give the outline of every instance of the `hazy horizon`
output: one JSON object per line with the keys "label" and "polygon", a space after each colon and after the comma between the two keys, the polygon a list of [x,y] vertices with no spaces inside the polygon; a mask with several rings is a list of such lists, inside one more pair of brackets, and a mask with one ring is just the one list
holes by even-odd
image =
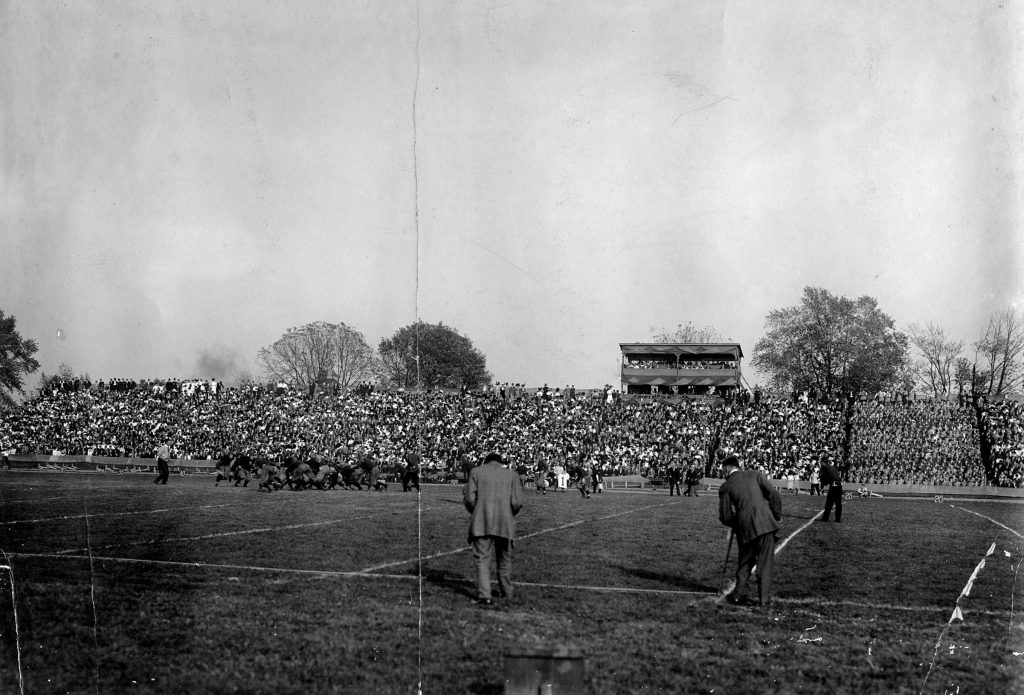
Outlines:
{"label": "hazy horizon", "polygon": [[37,340],[42,371],[53,374],[62,362],[94,379],[259,375],[255,355],[290,328],[319,320],[348,323],[373,345],[416,319],[453,326],[485,354],[495,381],[586,388],[618,383],[619,342],[644,342],[689,320],[742,345],[747,380],[764,382],[748,366],[769,311],[798,304],[805,285],[853,298],[871,295],[899,327],[934,322],[969,345],[992,314],[1007,307],[1023,308],[1024,236],[1021,232],[1022,16],[1019,5],[998,2],[820,3],[807,2],[520,3],[204,3],[172,2],[0,3],[0,141],[0,220],[4,228],[0,309],[17,318],[21,336]]}

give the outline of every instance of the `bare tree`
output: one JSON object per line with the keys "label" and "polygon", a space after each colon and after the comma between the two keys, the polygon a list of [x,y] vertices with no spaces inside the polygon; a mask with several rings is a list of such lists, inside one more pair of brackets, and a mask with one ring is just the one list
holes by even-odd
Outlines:
{"label": "bare tree", "polygon": [[935,396],[951,394],[956,372],[956,363],[963,348],[963,343],[948,336],[940,326],[929,322],[925,327],[911,323],[908,328],[908,335],[910,342],[919,352],[923,359],[915,360],[912,368],[914,377],[921,386],[931,390]]}
{"label": "bare tree", "polygon": [[696,328],[690,320],[685,324],[678,324],[674,331],[663,330],[654,336],[653,342],[660,343],[717,343],[725,342],[718,330],[709,325],[702,328]]}
{"label": "bare tree", "polygon": [[334,363],[334,377],[340,390],[346,390],[360,381],[374,380],[378,377],[379,365],[373,350],[367,343],[362,333],[341,323],[331,334],[330,338],[332,343]]}
{"label": "bare tree", "polygon": [[981,337],[975,344],[981,364],[978,371],[987,376],[981,390],[988,395],[997,395],[1016,391],[1024,382],[1024,364],[1021,359],[1024,354],[1024,321],[1019,313],[1011,308],[1007,308],[991,317]]}
{"label": "bare tree", "polygon": [[974,367],[970,361],[965,357],[959,357],[956,362],[954,376],[954,382],[957,388],[958,394],[964,394],[965,390],[972,395],[975,391],[974,377],[975,373]]}
{"label": "bare tree", "polygon": [[257,361],[269,377],[286,383],[294,388],[314,393],[318,384],[335,383],[339,389],[346,390],[360,380],[373,378],[376,358],[361,332],[343,323],[335,324],[319,321],[297,328],[290,328],[274,344],[259,351]]}

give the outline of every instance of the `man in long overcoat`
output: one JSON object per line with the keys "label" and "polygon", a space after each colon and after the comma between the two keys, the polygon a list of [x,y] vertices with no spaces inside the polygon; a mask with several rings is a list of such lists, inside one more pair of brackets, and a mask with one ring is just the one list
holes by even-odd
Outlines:
{"label": "man in long overcoat", "polygon": [[512,552],[515,535],[515,518],[522,506],[523,491],[519,476],[503,464],[500,454],[491,453],[486,456],[483,464],[470,470],[468,480],[464,490],[464,505],[472,516],[468,532],[468,541],[472,546],[476,565],[479,592],[477,602],[487,606],[492,603],[490,569],[491,556],[495,554],[500,594],[502,598],[511,599],[513,594],[512,574]]}

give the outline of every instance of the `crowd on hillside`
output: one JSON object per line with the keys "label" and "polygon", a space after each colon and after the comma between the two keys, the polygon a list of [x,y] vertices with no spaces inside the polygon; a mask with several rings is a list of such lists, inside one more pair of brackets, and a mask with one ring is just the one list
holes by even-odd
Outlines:
{"label": "crowd on hillside", "polygon": [[[774,478],[806,479],[822,461],[848,462],[847,480],[854,483],[985,484],[974,408],[947,402],[873,400],[855,404],[848,423],[844,403],[794,395],[790,399],[753,396],[725,402],[715,399],[620,398],[608,389],[577,394],[575,388],[530,390],[504,384],[486,391],[407,393],[368,388],[349,393],[309,395],[273,386],[226,388],[215,382],[177,381],[173,387],[115,381],[103,386],[53,389],[4,414],[0,427],[0,451],[146,457],[164,440],[171,445],[175,459],[214,459],[226,451],[266,460],[356,457],[368,453],[388,467],[414,447],[422,453],[424,471],[453,471],[495,449],[517,466],[529,469],[594,467],[606,475],[635,474],[665,478],[672,467],[697,467],[714,476],[715,451],[733,452]],[[1024,486],[1024,431],[1019,403],[986,406],[982,429],[991,444],[1000,485]]]}

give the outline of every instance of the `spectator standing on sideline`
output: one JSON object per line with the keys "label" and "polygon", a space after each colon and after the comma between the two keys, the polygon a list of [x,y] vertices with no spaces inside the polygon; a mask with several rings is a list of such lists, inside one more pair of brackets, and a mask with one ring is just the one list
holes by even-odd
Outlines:
{"label": "spectator standing on sideline", "polygon": [[164,437],[160,446],[156,449],[156,453],[158,470],[158,475],[154,482],[156,484],[162,484],[166,485],[169,477],[169,467],[168,463],[170,458],[170,450],[168,442]]}
{"label": "spectator standing on sideline", "polygon": [[809,474],[810,486],[810,495],[821,495],[821,489],[820,478],[818,468],[811,466]]}
{"label": "spectator standing on sideline", "polygon": [[835,521],[841,524],[843,493],[841,475],[838,469],[830,462],[823,462],[820,471],[821,484],[827,488],[825,508],[820,521],[824,522],[828,522],[834,504],[835,507]]}
{"label": "spectator standing on sideline", "polygon": [[502,598],[511,599],[513,595],[512,574],[512,552],[515,534],[515,518],[522,506],[522,488],[518,474],[503,465],[500,454],[493,452],[487,455],[483,464],[471,470],[464,492],[464,505],[472,516],[468,534],[468,542],[472,545],[476,566],[479,592],[477,602],[482,605],[492,605],[490,570],[491,555],[495,555],[500,594]]}
{"label": "spectator standing on sideline", "polygon": [[536,494],[546,494],[546,490],[548,486],[548,464],[542,460],[537,467],[535,480]]}
{"label": "spectator standing on sideline", "polygon": [[420,455],[415,449],[415,444],[411,443],[409,449],[405,455],[404,460],[406,465],[402,475],[402,481],[403,491],[411,491],[414,487],[417,492],[420,492],[420,469],[422,460]]}
{"label": "spectator standing on sideline", "polygon": [[682,469],[679,463],[675,462],[669,467],[667,476],[668,478],[670,489],[670,496],[677,495],[682,495],[680,485],[682,477]]}
{"label": "spectator standing on sideline", "polygon": [[[721,465],[725,480],[720,489],[719,515],[721,523],[731,528],[735,535],[738,547],[738,565],[736,575],[736,586],[727,598],[730,603],[765,607],[769,604],[776,537],[782,513],[781,497],[769,479],[759,470],[739,470],[739,459],[733,454],[723,460]],[[747,582],[755,564],[757,568],[757,575],[759,600],[755,602],[747,598]]]}
{"label": "spectator standing on sideline", "polygon": [[687,470],[685,480],[687,487],[684,496],[698,496],[698,493],[696,489],[699,485],[702,478],[702,469],[695,463]]}

